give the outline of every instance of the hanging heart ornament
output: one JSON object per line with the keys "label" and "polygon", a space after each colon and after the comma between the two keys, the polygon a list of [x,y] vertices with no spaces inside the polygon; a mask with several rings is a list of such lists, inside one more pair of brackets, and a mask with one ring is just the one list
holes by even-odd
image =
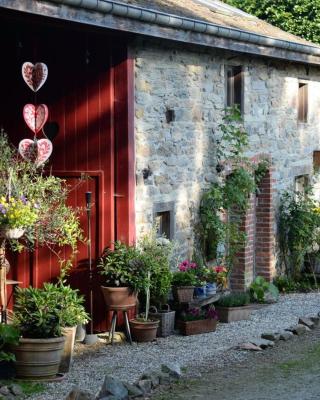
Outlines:
{"label": "hanging heart ornament", "polygon": [[48,118],[48,108],[45,104],[41,104],[36,106],[32,104],[28,104],[24,106],[23,111],[23,116],[26,123],[29,128],[36,134],[42,129],[46,122]]}
{"label": "hanging heart ornament", "polygon": [[35,65],[30,62],[25,62],[22,66],[22,75],[24,80],[29,87],[29,88],[35,92],[37,92],[43,85],[46,81],[48,74],[48,69],[45,63],[36,63]]}
{"label": "hanging heart ornament", "polygon": [[19,152],[22,157],[26,160],[35,162],[36,166],[40,166],[48,160],[53,150],[53,146],[51,141],[47,139],[42,139],[34,141],[30,139],[23,139],[19,144]]}

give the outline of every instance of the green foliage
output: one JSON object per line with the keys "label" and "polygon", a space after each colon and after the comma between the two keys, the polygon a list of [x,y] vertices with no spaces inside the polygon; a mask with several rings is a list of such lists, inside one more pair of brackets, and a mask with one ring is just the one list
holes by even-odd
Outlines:
{"label": "green foliage", "polygon": [[[218,260],[223,257],[228,268],[230,269],[234,263],[236,255],[244,245],[247,237],[241,228],[241,220],[248,207],[250,195],[257,190],[257,186],[266,172],[269,165],[268,161],[264,160],[257,164],[251,163],[249,159],[243,155],[248,143],[248,136],[241,126],[241,115],[237,108],[227,109],[223,122],[220,126],[221,139],[217,141],[217,157],[218,163],[225,162],[232,166],[232,173],[227,177],[223,177],[219,182],[212,184],[208,191],[203,194],[200,205],[200,225],[199,229],[201,246],[203,252],[209,260],[215,259]],[[219,254],[218,249],[221,244],[225,244],[224,254]],[[227,220],[221,216],[225,211],[229,211],[230,216]]]}
{"label": "green foliage", "polygon": [[1,156],[0,163],[0,203],[1,215],[0,222],[1,228],[10,227],[23,227],[26,231],[25,235],[19,240],[8,240],[12,250],[20,251],[25,248],[33,250],[36,245],[46,246],[59,256],[59,252],[54,248],[67,245],[71,247],[73,254],[76,250],[78,241],[83,239],[78,212],[80,211],[66,205],[69,189],[64,180],[46,173],[42,167],[37,167],[34,162],[23,160],[9,143],[7,135],[1,130],[0,139]]}
{"label": "green foliage", "polygon": [[239,307],[247,305],[250,303],[250,297],[249,293],[243,292],[245,293],[232,293],[228,295],[221,297],[217,303],[215,303],[219,306],[224,307]]}
{"label": "green foliage", "polygon": [[140,258],[141,258],[147,269],[151,273],[150,282],[151,303],[160,308],[162,304],[166,304],[168,299],[168,294],[171,286],[172,276],[170,269],[170,262],[175,245],[163,237],[157,237],[157,232],[154,227],[147,235],[144,235],[138,243],[138,247],[141,252]]}
{"label": "green foliage", "polygon": [[0,362],[3,361],[15,361],[15,357],[12,353],[7,351],[7,346],[13,345],[17,345],[19,341],[20,333],[18,329],[14,326],[1,323],[0,326]]}
{"label": "green foliage", "polygon": [[224,0],[224,2],[239,8],[264,20],[286,31],[299,36],[307,40],[313,41],[315,43],[320,43],[320,0],[309,1],[311,0]]}
{"label": "green foliage", "polygon": [[304,292],[310,292],[318,289],[318,283],[315,284],[313,275],[308,275],[304,274],[297,280],[296,280],[285,275],[282,275],[275,278],[273,282],[278,289],[281,293]]}
{"label": "green foliage", "polygon": [[180,271],[176,271],[173,273],[172,282],[172,286],[176,287],[191,286],[196,286],[197,282],[197,278],[194,272],[192,271],[185,271],[187,272]]}
{"label": "green foliage", "polygon": [[307,190],[307,193],[300,193],[284,192],[281,198],[279,213],[279,242],[281,255],[285,270],[287,276],[295,280],[299,280],[307,256],[311,259],[319,257],[320,239],[320,209],[312,197],[312,192]]}
{"label": "green foliage", "polygon": [[259,303],[265,303],[267,298],[267,295],[270,295],[275,302],[277,300],[279,295],[279,291],[275,285],[266,281],[264,277],[258,276],[252,283],[250,286],[250,293],[252,301],[255,301]]}
{"label": "green foliage", "polygon": [[104,251],[98,265],[100,274],[105,278],[106,285],[114,287],[130,287],[133,291],[138,292],[145,289],[145,285],[146,273],[143,262],[141,259],[141,253],[136,247],[127,245],[118,241],[114,243],[114,251],[107,247]]}
{"label": "green foliage", "polygon": [[55,286],[46,282],[42,289],[29,287],[27,288],[17,288],[15,301],[14,320],[16,326],[18,326],[23,337],[28,338],[52,338],[61,336],[61,312],[62,308],[61,301],[61,297],[57,295],[57,291]]}

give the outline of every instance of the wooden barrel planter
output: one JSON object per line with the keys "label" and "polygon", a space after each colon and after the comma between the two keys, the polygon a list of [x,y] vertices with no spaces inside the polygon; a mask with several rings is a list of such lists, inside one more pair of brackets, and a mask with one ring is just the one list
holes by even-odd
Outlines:
{"label": "wooden barrel planter", "polygon": [[14,346],[12,349],[16,358],[16,375],[18,379],[35,380],[49,380],[57,377],[58,372],[65,341],[65,337],[58,337],[60,338],[40,339],[21,338],[18,346]]}

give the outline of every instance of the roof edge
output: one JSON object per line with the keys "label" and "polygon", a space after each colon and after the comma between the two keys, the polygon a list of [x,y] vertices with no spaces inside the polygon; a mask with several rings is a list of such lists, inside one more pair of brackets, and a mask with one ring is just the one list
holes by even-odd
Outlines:
{"label": "roof edge", "polygon": [[193,19],[146,8],[131,5],[111,0],[46,0],[51,2],[100,12],[104,14],[111,14],[122,17],[134,19],[140,21],[167,27],[185,30],[217,36],[249,43],[259,45],[278,48],[311,55],[320,56],[320,47],[311,45],[307,45],[296,42],[279,39],[254,33],[249,31],[226,27],[201,20]]}

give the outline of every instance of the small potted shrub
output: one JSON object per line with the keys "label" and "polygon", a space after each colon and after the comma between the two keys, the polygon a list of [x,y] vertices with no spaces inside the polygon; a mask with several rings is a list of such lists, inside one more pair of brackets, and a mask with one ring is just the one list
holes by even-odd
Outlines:
{"label": "small potted shrub", "polygon": [[218,320],[218,315],[214,307],[210,307],[206,310],[199,308],[193,308],[181,314],[180,320],[178,323],[179,329],[182,334],[187,336],[192,335],[204,333],[215,332]]}
{"label": "small potted shrub", "polygon": [[186,260],[180,263],[178,267],[179,271],[174,272],[172,280],[173,291],[173,295],[175,300],[180,303],[188,303],[192,301],[194,292],[194,289],[197,282],[197,277],[195,271],[198,265],[187,260]]}
{"label": "small potted shrub", "polygon": [[145,312],[139,315],[134,319],[130,320],[130,326],[132,334],[134,340],[138,342],[149,342],[155,339],[157,334],[157,330],[159,326],[159,320],[149,317],[150,299],[151,275],[151,271],[148,271],[145,282],[145,293],[146,297],[145,306]]}
{"label": "small potted shrub", "polygon": [[61,297],[57,295],[56,288],[49,284],[45,283],[42,288],[17,288],[15,301],[14,318],[14,323],[19,329],[22,335],[17,346],[12,346],[12,350],[15,355],[16,361],[15,365],[18,378],[29,379],[51,379],[56,377],[58,372],[65,340],[61,330]]}
{"label": "small potted shrub", "polygon": [[160,321],[157,333],[157,336],[166,337],[173,333],[175,320],[175,311],[172,311],[168,303],[168,295],[171,287],[172,273],[170,270],[170,262],[174,247],[173,243],[169,240],[163,237],[157,237],[157,232],[155,228],[147,235],[146,235],[139,241],[138,245],[141,250],[148,259],[149,264],[152,265],[151,283],[150,290],[151,294],[150,301],[151,305],[149,312],[149,317]]}
{"label": "small potted shrub", "polygon": [[76,333],[77,325],[87,323],[89,319],[89,316],[85,310],[84,305],[84,300],[83,296],[79,295],[79,291],[71,288],[69,285],[60,284],[56,285],[51,285],[52,290],[56,289],[56,294],[60,299],[61,309],[60,314],[61,332],[65,338],[65,342],[59,370],[60,373],[64,373],[68,372],[72,363],[74,346]]}
{"label": "small potted shrub", "polygon": [[15,326],[11,325],[3,324],[3,322],[0,326],[0,379],[9,379],[15,377],[15,369],[14,364],[15,358],[14,354],[10,351],[9,347],[18,344],[20,335],[19,330]]}
{"label": "small potted shrub", "polygon": [[105,285],[101,286],[105,302],[108,309],[115,310],[122,310],[135,307],[137,300],[137,294],[140,286],[142,275],[141,267],[140,263],[135,261],[139,258],[139,251],[133,246],[128,246],[118,241],[114,245],[114,251],[107,247],[104,251],[98,265],[99,271],[105,281]]}
{"label": "small potted shrub", "polygon": [[260,276],[258,276],[252,283],[250,286],[250,293],[251,299],[253,302],[264,303],[273,303],[277,301],[279,296],[279,291],[277,287],[272,283],[268,282],[264,277]]}
{"label": "small potted shrub", "polygon": [[246,293],[232,293],[224,296],[220,298],[216,305],[216,309],[218,313],[219,317],[219,321],[228,323],[231,322],[248,319],[251,311],[251,306],[249,305],[250,301],[250,294]]}

